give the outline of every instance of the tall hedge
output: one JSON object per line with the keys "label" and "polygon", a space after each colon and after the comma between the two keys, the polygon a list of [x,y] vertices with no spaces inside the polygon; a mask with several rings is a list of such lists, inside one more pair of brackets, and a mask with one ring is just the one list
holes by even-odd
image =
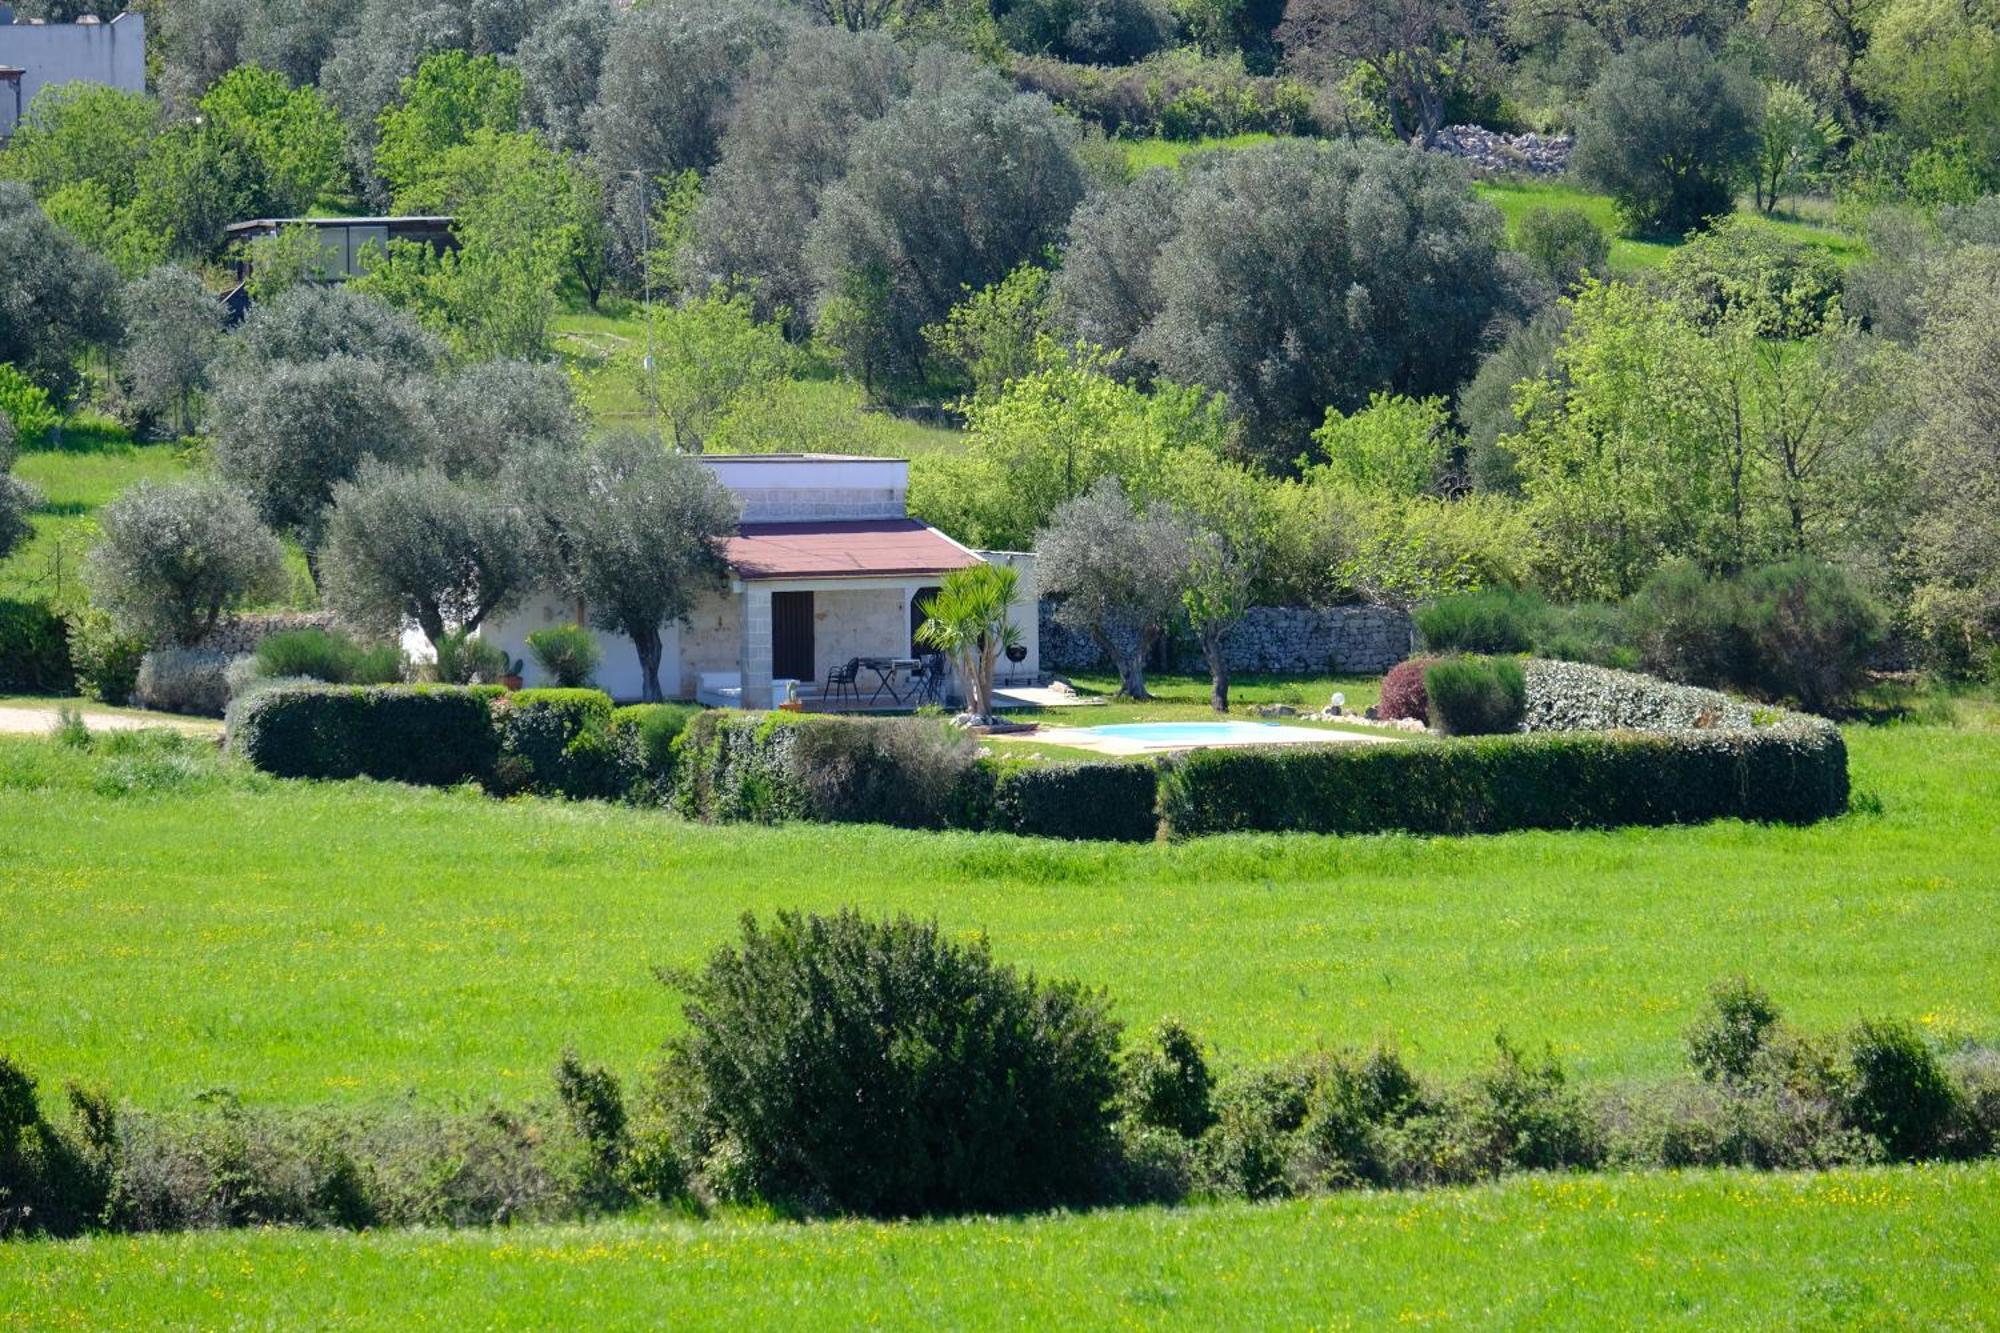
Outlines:
{"label": "tall hedge", "polygon": [[1844,742],[1837,727],[1817,719],[1789,714],[1773,727],[1739,730],[1711,729],[1653,733],[1548,733],[1392,744],[1201,750],[1171,761],[1159,779],[1163,826],[1175,837],[1242,831],[1462,834],[1537,829],[1690,823],[1725,818],[1804,823],[1844,812],[1850,795]]}
{"label": "tall hedge", "polygon": [[1076,840],[1151,841],[1158,835],[1157,766],[1150,762],[1098,762],[1094,763],[1044,763],[1000,768],[997,773],[990,826],[995,831]]}
{"label": "tall hedge", "polygon": [[75,680],[70,659],[67,623],[44,603],[0,599],[0,693],[67,694],[74,692]]}
{"label": "tall hedge", "polygon": [[491,713],[492,701],[504,692],[496,687],[414,686],[383,687],[299,686],[271,689],[239,700],[229,716],[228,744],[255,767],[281,777],[336,779],[363,777],[425,785],[444,785],[491,779],[498,754],[499,738]]}

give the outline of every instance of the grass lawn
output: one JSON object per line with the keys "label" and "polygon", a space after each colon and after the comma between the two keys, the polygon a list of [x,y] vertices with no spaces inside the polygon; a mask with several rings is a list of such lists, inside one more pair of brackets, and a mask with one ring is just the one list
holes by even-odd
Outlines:
{"label": "grass lawn", "polygon": [[214,1326],[404,1327],[433,1322],[455,1326],[894,1327],[1655,1327],[1700,1328],[1986,1327],[2000,1311],[2000,1167],[1990,1165],[1763,1176],[1717,1173],[1525,1178],[1490,1187],[1403,1195],[1346,1195],[1301,1202],[906,1224],[655,1220],[458,1233],[251,1231],[0,1246],[0,1328]]}
{"label": "grass lawn", "polygon": [[564,1044],[629,1075],[642,1069],[679,1012],[650,969],[697,963],[749,909],[859,907],[937,916],[953,932],[988,931],[1001,959],[1106,986],[1133,1026],[1177,1012],[1211,1040],[1223,1065],[1269,1060],[1318,1044],[1397,1038],[1418,1070],[1455,1075],[1488,1060],[1495,1031],[1554,1047],[1588,1080],[1664,1074],[1680,1067],[1679,1037],[1715,979],[1740,972],[1760,981],[1806,1027],[1835,1028],[1871,1012],[1908,1015],[1940,1035],[2000,1032],[2000,732],[1905,725],[1852,731],[1854,778],[1881,808],[1806,829],[1741,825],[1466,838],[1230,837],[1180,845],[1098,846],[843,826],[699,828],[650,811],[373,785],[276,783],[211,761],[75,754],[35,738],[0,742],[0,1031],[49,1088],[76,1075],[141,1104],[169,1107],[214,1087],[273,1104],[412,1095],[435,1102],[540,1096]]}
{"label": "grass lawn", "polygon": [[47,598],[60,604],[75,600],[81,589],[79,570],[81,559],[95,535],[95,512],[141,479],[168,480],[186,476],[190,466],[174,444],[138,445],[105,423],[88,419],[67,429],[65,449],[24,452],[15,464],[14,474],[40,489],[45,503],[33,517],[34,536],[0,563],[0,598]]}

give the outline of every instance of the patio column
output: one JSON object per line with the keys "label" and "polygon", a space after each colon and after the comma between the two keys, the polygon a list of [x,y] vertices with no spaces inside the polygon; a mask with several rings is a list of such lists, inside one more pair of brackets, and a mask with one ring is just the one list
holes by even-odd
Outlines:
{"label": "patio column", "polygon": [[740,611],[740,654],[741,704],[744,709],[767,710],[774,706],[772,682],[772,610],[770,589],[755,583],[745,583]]}

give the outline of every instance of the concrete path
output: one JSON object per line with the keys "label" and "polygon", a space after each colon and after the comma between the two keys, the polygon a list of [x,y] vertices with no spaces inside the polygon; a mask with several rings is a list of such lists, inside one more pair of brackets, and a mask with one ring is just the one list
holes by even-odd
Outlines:
{"label": "concrete path", "polygon": [[[133,730],[147,728],[167,728],[193,735],[220,736],[223,725],[218,721],[161,714],[156,715],[95,711],[83,706],[77,709],[91,731]],[[59,703],[44,705],[0,704],[0,734],[48,735],[57,725]]]}

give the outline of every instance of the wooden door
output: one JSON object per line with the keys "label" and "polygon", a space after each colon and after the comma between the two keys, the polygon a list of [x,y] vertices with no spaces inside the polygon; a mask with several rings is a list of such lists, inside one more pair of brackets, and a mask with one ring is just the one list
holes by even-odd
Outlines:
{"label": "wooden door", "polygon": [[773,592],[772,597],[772,674],[774,679],[789,679],[805,682],[815,681],[814,608],[813,593],[806,592]]}

